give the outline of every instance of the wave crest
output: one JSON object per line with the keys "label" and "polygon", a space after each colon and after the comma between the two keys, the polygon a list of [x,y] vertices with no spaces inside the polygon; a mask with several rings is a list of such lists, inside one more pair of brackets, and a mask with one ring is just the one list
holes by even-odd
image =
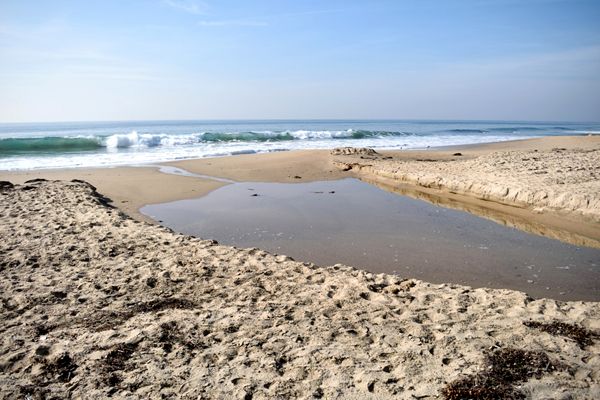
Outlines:
{"label": "wave crest", "polygon": [[0,154],[5,156],[16,155],[27,153],[49,153],[72,152],[93,151],[103,146],[97,138],[73,137],[43,137],[41,138],[10,138],[0,139]]}
{"label": "wave crest", "polygon": [[269,130],[259,131],[207,132],[175,134],[163,133],[139,133],[135,131],[105,135],[87,136],[65,136],[61,137],[53,136],[33,138],[25,138],[21,137],[0,139],[0,156],[11,156],[27,154],[52,154],[93,151],[99,148],[105,148],[111,152],[119,149],[190,146],[206,144],[245,142],[253,143],[270,142],[311,141],[345,139],[382,139],[400,137],[440,136],[484,136],[503,133],[516,134],[530,134],[539,131],[568,129],[560,126],[548,128],[518,125],[510,126],[477,128],[461,127],[450,128],[438,131],[433,134],[429,132],[418,132],[353,129],[337,130],[311,130],[307,129],[274,131]]}

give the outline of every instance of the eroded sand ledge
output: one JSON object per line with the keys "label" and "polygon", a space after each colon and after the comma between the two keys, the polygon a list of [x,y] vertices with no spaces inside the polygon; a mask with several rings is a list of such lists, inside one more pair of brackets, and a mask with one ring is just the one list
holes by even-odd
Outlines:
{"label": "eroded sand ledge", "polygon": [[434,188],[509,205],[531,208],[534,212],[544,212],[549,211],[571,216],[581,217],[589,221],[600,222],[600,143],[596,139],[595,143],[591,141],[591,148],[582,149],[574,148],[556,148],[548,150],[526,150],[502,151],[479,155],[475,158],[463,159],[459,151],[455,157],[443,160],[428,158],[409,160],[390,157],[383,157],[377,153],[369,153],[364,149],[336,149],[332,151],[334,165],[343,170],[352,171],[359,176],[375,179],[379,178],[429,188]]}
{"label": "eroded sand ledge", "polygon": [[293,398],[436,398],[447,383],[480,371],[485,353],[508,348],[545,352],[550,360],[566,367],[520,384],[517,388],[529,398],[600,398],[600,345],[597,340],[581,346],[568,337],[552,335],[522,324],[527,321],[576,323],[592,331],[600,330],[600,303],[533,300],[523,293],[508,290],[474,289],[456,285],[437,285],[385,275],[376,275],[342,266],[321,268],[255,249],[238,249],[180,235],[161,227],[133,220],[111,207],[86,182],[39,182],[1,189],[0,248],[0,398],[44,397],[103,398],[111,394],[119,398]]}

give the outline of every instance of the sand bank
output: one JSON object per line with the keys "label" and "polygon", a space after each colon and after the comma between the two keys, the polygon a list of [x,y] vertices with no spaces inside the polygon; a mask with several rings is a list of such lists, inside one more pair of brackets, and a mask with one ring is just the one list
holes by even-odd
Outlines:
{"label": "sand bank", "polygon": [[[375,178],[380,177],[424,187],[444,190],[504,204],[528,207],[539,213],[549,211],[582,217],[600,223],[600,135],[584,141],[580,139],[578,143],[586,142],[586,148],[572,146],[527,150],[497,151],[464,160],[462,152],[453,153],[453,157],[448,159],[432,158],[418,158],[410,161],[400,157],[389,157],[373,155],[352,154],[352,150],[344,151],[333,151],[335,165],[344,170],[352,170],[360,176]],[[536,141],[529,141],[529,145],[535,145]]]}
{"label": "sand bank", "polygon": [[[376,275],[340,265],[322,268],[255,249],[238,249],[173,233],[165,228],[134,220],[105,204],[105,200],[85,183],[35,182],[13,188],[5,187],[0,192],[0,297],[0,397],[7,398],[104,398],[110,395],[122,398],[345,398],[423,398],[471,396],[474,390],[500,398],[522,394],[531,399],[600,398],[600,343],[589,331],[600,331],[600,303],[535,300],[522,293],[508,290],[476,289],[455,285],[438,285],[382,274]],[[561,324],[576,324],[584,330]]]}
{"label": "sand bank", "polygon": [[89,169],[38,170],[18,172],[0,172],[0,180],[6,180],[15,183],[22,183],[28,180],[40,178],[51,180],[65,180],[80,179],[89,182],[98,188],[101,192],[112,200],[112,204],[136,219],[153,222],[137,210],[146,204],[161,203],[186,198],[199,197],[223,185],[224,183],[212,180],[200,179],[161,173],[157,167],[150,167],[129,167]]}

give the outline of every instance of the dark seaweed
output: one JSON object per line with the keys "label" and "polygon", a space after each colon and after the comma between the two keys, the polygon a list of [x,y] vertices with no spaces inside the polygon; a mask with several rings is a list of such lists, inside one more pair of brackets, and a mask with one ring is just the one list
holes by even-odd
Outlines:
{"label": "dark seaweed", "polygon": [[550,323],[544,323],[532,321],[527,321],[523,324],[528,327],[541,330],[555,336],[558,335],[567,337],[575,341],[581,348],[593,344],[593,339],[598,336],[598,335],[582,327],[572,324],[554,321]]}
{"label": "dark seaweed", "polygon": [[483,372],[451,382],[441,391],[444,398],[449,400],[468,399],[480,400],[499,399],[522,399],[526,396],[513,386],[534,377],[538,378],[546,374],[566,367],[561,364],[551,361],[545,353],[511,348],[498,350],[486,356],[484,372]]}

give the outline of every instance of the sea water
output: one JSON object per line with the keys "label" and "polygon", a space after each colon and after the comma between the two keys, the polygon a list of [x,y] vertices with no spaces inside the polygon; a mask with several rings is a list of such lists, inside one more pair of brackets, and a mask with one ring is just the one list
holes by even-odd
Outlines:
{"label": "sea water", "polygon": [[0,170],[16,170],[133,165],[184,159],[306,149],[326,149],[343,146],[368,147],[383,149],[419,149],[431,147],[502,141],[556,135],[600,133],[600,124],[490,121],[443,121],[373,120],[369,121],[351,120],[263,120],[249,121],[141,121],[107,122],[29,123],[0,124]]}

